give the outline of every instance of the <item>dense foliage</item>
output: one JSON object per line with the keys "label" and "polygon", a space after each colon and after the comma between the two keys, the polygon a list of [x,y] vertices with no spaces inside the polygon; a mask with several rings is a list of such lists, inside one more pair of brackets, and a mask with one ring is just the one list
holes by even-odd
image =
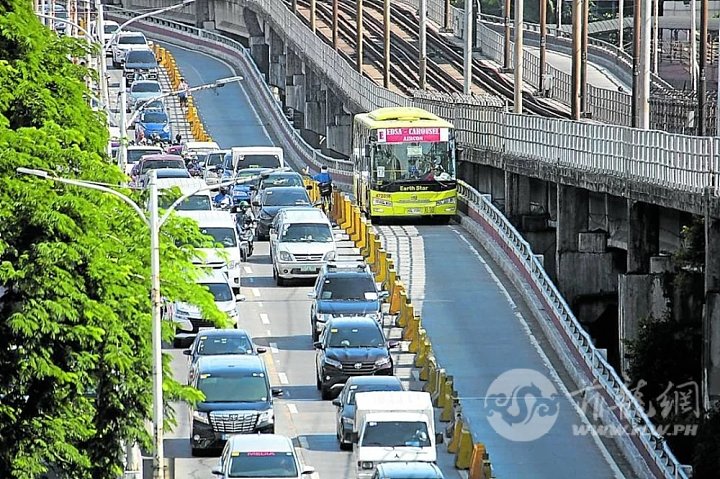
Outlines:
{"label": "dense foliage", "polygon": [[[118,185],[124,180],[119,169],[104,155],[108,138],[104,114],[90,110],[85,79],[89,72],[67,58],[84,56],[87,46],[75,39],[59,38],[39,23],[26,0],[0,0],[0,286],[0,400],[0,478],[37,478],[51,466],[62,478],[116,478],[121,473],[123,440],[147,442],[145,422],[151,415],[151,330],[149,292],[149,236],[147,228],[136,213],[113,195],[16,174],[17,166],[47,170],[63,176]],[[192,249],[175,247],[176,239],[185,244],[195,230],[175,218],[164,228],[161,240],[162,296],[186,299],[204,308],[211,319],[222,321],[209,292],[196,286],[191,262]],[[168,378],[169,366],[166,358],[165,400],[177,398],[197,399],[197,393]],[[166,327],[165,335],[172,335],[171,327]]]}

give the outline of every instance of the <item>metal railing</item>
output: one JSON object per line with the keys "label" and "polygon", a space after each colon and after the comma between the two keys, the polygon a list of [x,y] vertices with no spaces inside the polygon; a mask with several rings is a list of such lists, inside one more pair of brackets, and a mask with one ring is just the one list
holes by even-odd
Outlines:
{"label": "metal railing", "polygon": [[563,335],[568,338],[588,369],[592,372],[597,383],[617,407],[618,419],[630,426],[630,433],[637,435],[648,456],[654,460],[656,465],[668,478],[688,478],[684,468],[679,463],[657,431],[635,396],[628,388],[599,350],[595,348],[592,341],[548,276],[541,262],[533,252],[529,244],[493,204],[490,199],[463,181],[458,181],[458,193],[462,201],[488,224],[505,243],[524,269],[534,288],[542,297],[543,302],[549,307],[548,314],[555,316],[562,328]]}
{"label": "metal railing", "polygon": [[[466,97],[434,97],[428,94],[412,99],[387,91],[361,76],[278,2],[270,0],[252,0],[247,2],[274,24],[310,63],[328,75],[328,80],[363,110],[390,105],[405,104],[436,108],[454,122],[461,142],[484,151],[512,154],[582,171],[640,180],[669,188],[684,189],[698,192],[715,181],[718,167],[714,157],[715,139],[697,138],[654,131],[642,131],[618,126],[598,125],[504,113],[497,103],[475,104]],[[649,459],[668,478],[687,478],[685,471],[663,442],[649,419],[628,389],[596,349],[549,278],[527,243],[497,209],[477,191],[460,181],[460,196],[496,230],[503,241],[522,261],[535,286],[560,320],[575,349],[583,358],[593,380],[600,384],[627,421],[641,429],[637,436]],[[347,175],[350,164],[322,156],[295,133],[245,48],[240,44],[220,35],[185,25],[160,19],[149,19],[147,23],[155,27],[153,34],[166,36],[176,42],[205,47],[224,60],[235,56],[245,67],[246,85],[273,115],[276,130],[304,163],[316,165],[321,161],[334,162],[335,171]]]}

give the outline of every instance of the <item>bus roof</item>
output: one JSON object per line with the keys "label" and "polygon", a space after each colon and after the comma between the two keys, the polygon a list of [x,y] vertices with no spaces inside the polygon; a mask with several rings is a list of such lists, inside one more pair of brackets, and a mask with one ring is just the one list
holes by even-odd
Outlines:
{"label": "bus roof", "polygon": [[385,108],[380,108],[368,113],[359,114],[355,116],[356,121],[361,122],[371,129],[380,128],[407,127],[430,127],[453,128],[453,124],[445,120],[432,113],[420,108],[412,107],[387,107]]}

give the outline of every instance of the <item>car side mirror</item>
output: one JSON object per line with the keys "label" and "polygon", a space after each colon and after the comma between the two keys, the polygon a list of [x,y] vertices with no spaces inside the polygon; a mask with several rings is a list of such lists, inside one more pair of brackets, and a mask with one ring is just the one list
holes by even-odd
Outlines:
{"label": "car side mirror", "polygon": [[271,388],[271,393],[273,397],[278,397],[283,396],[284,392],[282,388]]}
{"label": "car side mirror", "polygon": [[252,204],[252,206],[259,207],[261,206],[259,201],[253,201]]}
{"label": "car side mirror", "polygon": [[214,475],[223,475],[222,470],[220,466],[216,466],[212,468],[211,473]]}
{"label": "car side mirror", "polygon": [[390,349],[396,348],[399,346],[399,342],[397,341],[392,340],[387,342],[387,347]]}
{"label": "car side mirror", "polygon": [[320,341],[313,343],[314,348],[320,350],[324,349],[322,342],[318,342]]}
{"label": "car side mirror", "polygon": [[183,350],[183,354],[187,356],[191,356],[192,354],[191,350],[189,349],[185,349],[187,350]]}
{"label": "car side mirror", "polygon": [[314,188],[314,186],[312,185],[306,185],[306,189],[309,191],[312,191]]}
{"label": "car side mirror", "polygon": [[302,475],[309,475],[314,473],[316,469],[310,466],[304,466],[303,470],[302,471]]}
{"label": "car side mirror", "polygon": [[388,298],[389,298],[390,294],[388,291],[380,291],[378,294],[379,301],[380,300],[384,300]]}
{"label": "car side mirror", "polygon": [[444,442],[444,437],[443,433],[436,433],[435,437],[436,439],[436,444],[443,444]]}
{"label": "car side mirror", "polygon": [[187,332],[192,332],[194,328],[191,322],[187,320],[183,320],[175,323],[176,328],[180,331]]}
{"label": "car side mirror", "polygon": [[235,297],[236,301],[237,301],[241,302],[246,300],[246,296],[241,294],[237,294]]}
{"label": "car side mirror", "polygon": [[256,350],[258,354],[262,354],[267,352],[267,349],[264,347],[257,347]]}
{"label": "car side mirror", "polygon": [[252,191],[257,191],[257,187],[254,185],[250,185],[249,190]]}
{"label": "car side mirror", "polygon": [[332,404],[337,407],[341,407],[342,405],[342,404],[339,398],[337,398],[332,401]]}
{"label": "car side mirror", "polygon": [[307,293],[307,297],[310,299],[316,299],[317,297],[316,292],[312,291]]}

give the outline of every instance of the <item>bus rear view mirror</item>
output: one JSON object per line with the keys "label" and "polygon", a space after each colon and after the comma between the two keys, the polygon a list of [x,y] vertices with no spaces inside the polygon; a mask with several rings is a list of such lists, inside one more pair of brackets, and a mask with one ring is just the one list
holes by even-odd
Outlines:
{"label": "bus rear view mirror", "polygon": [[370,145],[365,145],[364,150],[364,155],[367,159],[368,158],[371,156],[371,149]]}

